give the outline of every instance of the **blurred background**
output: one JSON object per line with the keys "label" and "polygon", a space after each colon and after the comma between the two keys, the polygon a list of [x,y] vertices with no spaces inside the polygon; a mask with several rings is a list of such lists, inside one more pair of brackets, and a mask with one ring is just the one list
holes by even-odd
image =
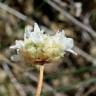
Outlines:
{"label": "blurred background", "polygon": [[38,80],[38,75],[39,71],[38,68],[32,67],[31,67],[27,64],[24,63],[23,60],[16,55],[16,51],[11,50],[10,51],[9,46],[15,43],[16,38],[18,40],[23,39],[24,29],[27,24],[33,25],[35,21],[36,22],[40,25],[40,28],[45,30],[46,33],[53,34],[59,30],[60,30],[64,29],[65,31],[66,36],[73,38],[75,42],[75,45],[74,50],[79,54],[76,56],[72,54],[68,53],[59,61],[55,64],[45,65],[44,82],[43,89],[41,95],[42,96],[96,96],[96,0],[0,0],[0,96],[34,96],[35,93]]}

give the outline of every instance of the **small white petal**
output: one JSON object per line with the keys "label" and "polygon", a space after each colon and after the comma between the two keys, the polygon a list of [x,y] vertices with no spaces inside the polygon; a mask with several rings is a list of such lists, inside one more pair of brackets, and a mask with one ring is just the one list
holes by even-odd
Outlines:
{"label": "small white petal", "polygon": [[10,49],[16,49],[16,45],[12,45],[11,47],[10,45]]}
{"label": "small white petal", "polygon": [[40,29],[37,23],[35,23],[34,26],[34,32],[40,32]]}
{"label": "small white petal", "polygon": [[73,39],[71,38],[65,38],[64,43],[66,51],[68,49],[69,49],[73,48],[74,44]]}
{"label": "small white petal", "polygon": [[73,50],[70,49],[66,51],[73,53],[75,55],[77,55],[77,53]]}
{"label": "small white petal", "polygon": [[43,41],[43,39],[42,35],[38,34],[34,32],[33,31],[30,35],[30,40],[31,40],[35,43],[39,43]]}
{"label": "small white petal", "polygon": [[63,29],[61,32],[61,33],[64,37],[65,35],[65,33]]}
{"label": "small white petal", "polygon": [[24,45],[23,41],[19,40],[16,40],[15,43],[15,45],[9,47],[12,49],[22,48]]}
{"label": "small white petal", "polygon": [[28,24],[25,28],[24,39],[25,40],[27,38],[29,38],[32,31],[32,27],[29,25]]}
{"label": "small white petal", "polygon": [[39,32],[43,34],[44,32],[44,30],[42,30]]}

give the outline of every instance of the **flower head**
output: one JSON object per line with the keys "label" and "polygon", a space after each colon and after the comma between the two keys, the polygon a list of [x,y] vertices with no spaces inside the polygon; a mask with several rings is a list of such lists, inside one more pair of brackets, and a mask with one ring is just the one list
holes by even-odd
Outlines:
{"label": "flower head", "polygon": [[72,53],[77,54],[71,49],[74,47],[74,43],[72,38],[67,38],[64,33],[64,30],[60,32],[58,32],[54,35],[50,36],[52,35],[44,34],[44,32],[42,29],[41,31],[37,23],[35,23],[34,26],[34,28],[33,28],[30,26],[29,25],[25,27],[24,40],[16,40],[15,44],[16,42],[16,44],[10,47],[10,48],[19,50],[18,54],[19,54],[24,58],[26,62],[31,63],[42,63],[51,62],[55,60],[57,60],[64,56],[65,52],[68,51]]}

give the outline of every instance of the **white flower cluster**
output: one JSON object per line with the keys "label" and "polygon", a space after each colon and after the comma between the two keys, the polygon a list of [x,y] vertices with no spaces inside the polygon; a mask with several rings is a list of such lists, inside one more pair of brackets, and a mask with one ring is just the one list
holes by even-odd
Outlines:
{"label": "white flower cluster", "polygon": [[[24,40],[16,40],[16,44],[10,47],[11,48],[19,50],[19,51],[23,49],[30,53],[31,55],[32,53],[32,59],[42,59],[42,56],[46,56],[43,54],[46,54],[47,57],[46,60],[55,60],[55,59],[63,57],[65,52],[68,51],[72,53],[77,54],[71,49],[74,47],[74,43],[72,38],[67,38],[64,33],[64,29],[62,32],[58,32],[54,35],[50,36],[52,35],[44,34],[44,32],[42,29],[41,31],[37,23],[36,24],[35,22],[34,27],[33,29],[32,27],[28,25],[27,27],[26,25],[24,36]],[[43,55],[41,55],[42,53]]]}

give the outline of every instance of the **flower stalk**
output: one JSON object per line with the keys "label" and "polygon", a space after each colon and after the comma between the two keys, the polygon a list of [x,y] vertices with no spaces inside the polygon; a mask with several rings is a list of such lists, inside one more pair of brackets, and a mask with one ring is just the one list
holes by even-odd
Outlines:
{"label": "flower stalk", "polygon": [[40,68],[39,79],[37,87],[36,94],[35,96],[40,96],[43,84],[44,71],[44,65],[40,65]]}

